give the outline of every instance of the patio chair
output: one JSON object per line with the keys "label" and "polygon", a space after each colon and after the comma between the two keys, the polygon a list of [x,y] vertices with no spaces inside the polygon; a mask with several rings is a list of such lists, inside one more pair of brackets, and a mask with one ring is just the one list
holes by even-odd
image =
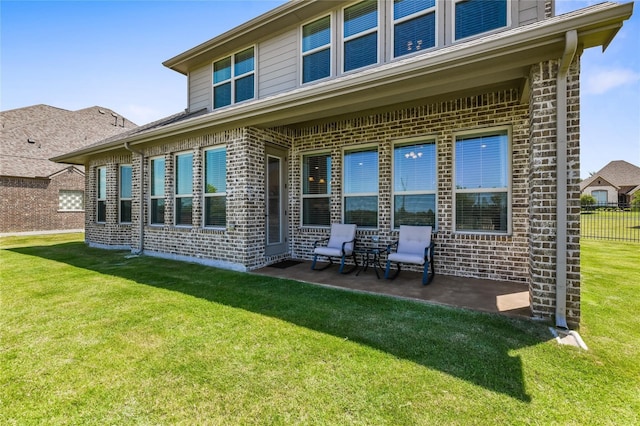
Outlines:
{"label": "patio chair", "polygon": [[[422,281],[423,285],[429,284],[433,279],[435,275],[433,263],[434,255],[434,243],[432,240],[432,226],[410,226],[400,225],[399,240],[391,244],[387,248],[387,260],[385,274],[385,279],[395,279],[400,272],[402,263],[407,264],[414,264],[423,266],[423,277]],[[397,271],[391,278],[390,276],[391,262],[397,263]]]}
{"label": "patio chair", "polygon": [[[348,274],[358,267],[355,251],[356,237],[356,231],[357,225],[353,224],[332,224],[329,238],[322,239],[314,242],[313,250],[314,256],[311,267],[312,270],[315,270],[316,263],[318,256],[324,256],[328,258],[329,262],[326,266],[318,269],[317,270],[324,270],[333,264],[332,258],[340,258],[340,264],[339,273],[343,274]],[[354,262],[354,267],[344,272],[345,261],[347,257],[352,257]],[[326,242],[326,245],[320,245],[318,244]]]}

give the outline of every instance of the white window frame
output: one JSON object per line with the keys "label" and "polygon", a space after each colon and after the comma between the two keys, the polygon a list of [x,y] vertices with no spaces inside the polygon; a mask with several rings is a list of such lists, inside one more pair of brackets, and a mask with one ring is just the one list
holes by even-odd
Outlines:
{"label": "white window frame", "polygon": [[[439,17],[440,13],[440,8],[441,0],[435,0],[435,3],[433,7],[415,13],[398,19],[394,19],[394,12],[393,1],[390,1],[390,8],[388,12],[390,23],[391,21],[390,30],[390,41],[389,49],[391,57],[394,59],[411,56],[417,53],[426,51],[432,49],[438,48],[439,44],[439,31],[440,21]],[[420,49],[413,52],[402,55],[395,56],[395,26],[430,13],[435,13],[434,42],[434,46],[428,47],[424,49]]]}
{"label": "white window frame", "polygon": [[[300,158],[300,176],[301,180],[300,185],[301,202],[300,204],[301,208],[300,221],[300,226],[308,228],[323,228],[331,226],[329,225],[324,225],[304,224],[304,200],[315,198],[322,199],[327,198],[329,201],[329,208],[331,209],[332,186],[331,183],[332,176],[331,175],[333,171],[331,169],[327,177],[329,181],[328,186],[329,192],[322,194],[304,194],[304,161],[305,157],[328,156],[331,161],[331,167],[334,168],[334,161],[331,152],[326,150],[322,150],[320,151],[312,151],[303,153]],[[331,216],[331,211],[329,211],[329,219]]]}
{"label": "white window frame", "polygon": [[[392,229],[399,229],[399,227],[395,227],[395,195],[429,195],[433,194],[435,197],[435,215],[433,228],[435,232],[438,227],[438,187],[439,183],[438,178],[438,140],[436,136],[432,135],[405,139],[400,139],[393,141],[392,148],[392,163],[391,178],[392,182],[391,189],[391,225]],[[394,179],[395,173],[395,147],[419,144],[421,143],[428,144],[433,144],[435,149],[435,160],[433,166],[435,170],[435,186],[434,190],[404,191],[396,192]]]}
{"label": "white window frame", "polygon": [[[359,225],[360,228],[369,229],[379,229],[380,223],[380,149],[379,144],[374,143],[344,147],[342,150],[342,192],[341,196],[342,200],[342,209],[341,213],[342,219],[342,223],[345,223],[345,217],[346,199],[350,197],[361,197],[374,196],[377,198],[376,219],[376,225],[372,227]],[[375,192],[351,193],[346,194],[346,185],[345,156],[351,152],[360,152],[363,151],[375,151],[378,157],[376,170],[378,183],[378,190]]]}
{"label": "white window frame", "polygon": [[[340,31],[341,46],[340,53],[340,68],[342,74],[356,72],[380,64],[381,52],[381,44],[383,37],[383,32],[381,26],[383,9],[381,6],[380,2],[377,2],[377,21],[376,26],[372,28],[347,37],[344,36],[345,16],[345,10],[367,0],[359,0],[343,7],[340,14]],[[376,62],[371,64],[345,71],[345,47],[346,43],[352,40],[363,37],[372,33],[377,31],[376,44]]]}
{"label": "white window frame", "polygon": [[[132,202],[133,197],[122,197],[122,170],[125,166],[132,170],[132,164],[120,164],[118,171],[118,217],[119,223],[124,224],[128,224],[132,223],[132,220],[126,221],[122,221],[122,201],[128,201]],[[133,173],[132,178],[131,184],[133,187]]]}
{"label": "white window frame", "polygon": [[[301,85],[306,85],[329,79],[334,75],[335,50],[334,23],[336,20],[333,13],[329,13],[303,23],[300,27],[299,33],[300,51],[300,64],[299,68],[300,78],[299,80]],[[329,28],[330,30],[330,39],[329,44],[317,47],[308,51],[303,51],[304,27],[329,16],[330,24]],[[329,76],[314,80],[304,82],[304,59],[305,57],[321,51],[329,48],[330,64]]]}
{"label": "white window frame", "polygon": [[469,0],[454,0],[451,2],[447,0],[446,3],[450,6],[450,10],[448,14],[451,17],[449,23],[450,27],[451,41],[452,43],[456,43],[467,40],[482,36],[496,32],[502,31],[511,27],[512,25],[512,9],[513,7],[512,0],[506,0],[506,25],[502,27],[496,28],[479,33],[466,37],[460,39],[456,39],[456,31],[455,27],[456,17],[456,4]]}
{"label": "white window frame", "polygon": [[[257,87],[257,74],[256,70],[258,53],[256,45],[252,45],[236,51],[231,54],[217,59],[212,62],[211,69],[211,78],[212,86],[211,97],[212,95],[211,104],[213,110],[217,110],[237,104],[247,102],[256,99]],[[254,78],[253,97],[239,102],[235,102],[236,94],[235,84],[237,80],[250,76],[252,74]],[[250,49],[253,49],[254,66],[252,71],[236,76],[235,73],[235,61],[236,55]],[[231,75],[229,79],[216,83],[214,79],[215,69],[215,63],[231,58]],[[215,105],[215,88],[223,85],[227,83],[230,83],[231,90],[230,95],[231,99],[228,105],[221,106],[216,108]]]}
{"label": "white window frame", "polygon": [[[212,197],[225,197],[226,199],[227,194],[226,190],[223,192],[207,193],[206,189],[207,181],[207,174],[206,153],[210,151],[225,151],[225,163],[226,163],[227,151],[225,144],[219,146],[211,147],[203,150],[203,170],[202,174],[203,186],[202,190],[203,194],[203,201],[202,206],[203,218],[202,223],[204,228],[215,228],[222,229],[226,228],[226,218],[225,221],[225,225],[207,225],[206,222],[207,206],[206,199]],[[225,189],[228,183],[227,173],[225,172]],[[225,216],[226,214],[226,207],[225,209]],[[226,172],[226,164],[225,165],[225,170]]]}
{"label": "white window frame", "polygon": [[[149,216],[148,221],[151,226],[162,226],[165,224],[166,212],[166,167],[167,165],[165,156],[158,156],[150,158],[149,163],[149,199],[150,199],[148,212]],[[163,173],[163,181],[162,194],[153,194],[153,190],[154,184],[153,179],[154,161],[156,161],[161,159],[164,164]],[[164,215],[162,223],[158,222],[153,222],[153,200],[164,200]]]}
{"label": "white window frame", "polygon": [[[189,227],[193,226],[193,188],[194,170],[193,166],[194,162],[194,151],[182,151],[174,154],[173,159],[173,214],[173,221],[175,226],[184,227]],[[191,165],[190,169],[191,185],[191,193],[178,193],[178,174],[179,176],[178,157],[191,155]],[[178,223],[178,199],[191,199],[192,211],[190,223]]]}
{"label": "white window frame", "polygon": [[[107,188],[108,184],[107,179],[107,170],[106,166],[101,166],[96,168],[96,223],[106,223],[107,217],[106,211],[107,197]],[[101,186],[101,176],[100,176],[103,171],[105,179],[104,188],[104,198],[100,198]],[[99,214],[100,208],[100,203],[104,203],[105,209],[105,215],[104,220],[100,220]]]}
{"label": "white window frame", "polygon": [[[459,234],[478,234],[482,235],[486,234],[495,235],[511,235],[513,219],[512,214],[512,179],[513,157],[512,153],[513,145],[513,136],[512,127],[508,125],[506,126],[500,126],[456,132],[453,135],[453,155],[452,178],[453,195],[452,206],[453,214],[452,218],[453,232]],[[459,189],[455,188],[456,182],[456,145],[458,137],[474,136],[477,137],[488,136],[506,132],[507,136],[507,149],[506,158],[507,176],[507,187],[503,188]],[[479,230],[457,229],[457,194],[460,193],[484,193],[507,192],[507,227],[506,231],[485,230]]]}

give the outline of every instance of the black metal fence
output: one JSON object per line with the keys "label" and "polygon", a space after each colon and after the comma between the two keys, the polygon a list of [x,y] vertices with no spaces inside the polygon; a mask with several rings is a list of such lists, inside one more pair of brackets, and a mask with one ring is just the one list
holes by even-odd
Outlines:
{"label": "black metal fence", "polygon": [[582,205],[581,212],[581,237],[587,239],[613,240],[624,241],[640,242],[640,208],[625,204],[612,203],[614,204],[607,204]]}

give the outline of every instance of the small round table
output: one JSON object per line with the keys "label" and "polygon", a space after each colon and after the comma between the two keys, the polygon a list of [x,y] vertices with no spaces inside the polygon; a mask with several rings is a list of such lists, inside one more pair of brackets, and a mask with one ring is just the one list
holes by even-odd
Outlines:
{"label": "small round table", "polygon": [[385,249],[378,247],[372,247],[370,248],[358,249],[357,252],[361,254],[363,264],[359,271],[356,274],[357,277],[362,271],[366,271],[370,265],[372,266],[375,272],[378,279],[380,278],[379,271],[382,272],[382,267],[380,263],[380,255]]}

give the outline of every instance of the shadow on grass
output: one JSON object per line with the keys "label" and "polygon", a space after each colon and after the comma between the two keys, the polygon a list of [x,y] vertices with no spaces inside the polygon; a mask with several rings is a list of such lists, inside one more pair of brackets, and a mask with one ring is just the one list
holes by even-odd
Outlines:
{"label": "shadow on grass", "polygon": [[53,260],[100,273],[123,278],[142,284],[179,292],[217,303],[280,319],[310,329],[359,343],[503,394],[524,402],[532,400],[525,390],[522,361],[519,356],[512,356],[509,352],[525,347],[536,345],[548,340],[546,327],[532,321],[395,299],[387,297],[339,290],[282,279],[218,269],[200,265],[142,256],[126,258],[127,253],[88,248],[82,243],[67,243],[46,247],[13,248],[13,252]]}

